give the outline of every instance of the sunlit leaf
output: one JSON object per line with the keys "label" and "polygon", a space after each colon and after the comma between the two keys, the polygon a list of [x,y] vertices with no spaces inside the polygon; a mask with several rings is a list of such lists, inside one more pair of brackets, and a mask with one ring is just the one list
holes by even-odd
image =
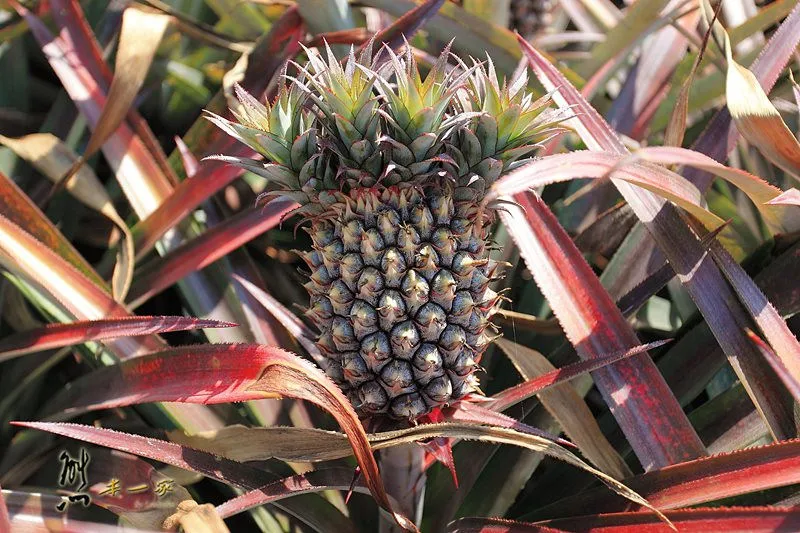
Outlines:
{"label": "sunlit leaf", "polygon": [[684,165],[688,167],[697,168],[721,177],[744,192],[759,210],[772,231],[776,233],[782,232],[789,233],[800,229],[800,213],[793,209],[771,208],[775,199],[783,193],[780,189],[743,170],[726,166],[701,153],[676,147],[649,147],[638,150],[630,157],[633,161],[640,159],[666,165]]}
{"label": "sunlit leaf", "polygon": [[752,341],[775,371],[778,376],[783,382],[786,387],[792,394],[796,400],[800,401],[800,384],[792,372],[788,370],[783,362],[767,343],[766,343],[757,335],[748,329],[748,335]]}
{"label": "sunlit leaf", "polygon": [[[772,162],[800,180],[800,144],[786,125],[775,107],[770,101],[755,75],[751,71],[740,65],[734,60],[731,43],[727,33],[719,22],[715,22],[713,26],[718,35],[721,35],[728,64],[726,83],[726,95],[727,107],[739,131],[749,142],[755,146]],[[707,1],[703,1],[703,10],[707,18],[711,8]]]}
{"label": "sunlit leaf", "polygon": [[509,173],[496,182],[487,196],[487,201],[503,196],[516,194],[523,191],[562,181],[579,178],[613,178],[625,181],[655,193],[676,203],[704,222],[708,229],[712,230],[723,224],[723,220],[702,207],[702,197],[696,187],[680,176],[666,169],[650,166],[631,166],[623,164],[623,158],[618,154],[603,152],[580,151],[550,156],[536,160]]}
{"label": "sunlit leaf", "polygon": [[[670,204],[648,192],[635,188],[626,182],[612,178],[613,183],[648,230],[700,310],[740,378],[748,383],[748,391],[764,416],[773,434],[781,438],[794,436],[796,432],[790,398],[776,382],[774,374],[746,337],[741,325],[749,320],[742,308],[729,305],[737,297],[695,235]],[[525,41],[520,39],[520,43],[537,77],[548,90],[555,90],[554,99],[560,107],[571,109],[575,114],[571,124],[592,151],[610,151],[621,154],[629,153],[616,134],[597,112],[554,66]],[[652,254],[654,248],[641,238],[628,250]]]}
{"label": "sunlit leaf", "polygon": [[[133,239],[127,225],[117,212],[107,192],[90,167],[84,165],[76,168],[75,172],[65,185],[66,190],[84,204],[106,216],[123,234],[122,245],[118,247],[117,262],[112,280],[112,293],[115,299],[120,302],[125,299],[133,277],[134,257]],[[55,183],[66,175],[78,160],[78,156],[51,133],[38,133],[15,139],[0,136],[0,142],[15,151],[17,155],[30,162],[44,175]]]}
{"label": "sunlit leaf", "polygon": [[0,201],[6,208],[2,214],[15,224],[55,252],[67,263],[71,265],[94,283],[101,287],[106,286],[104,281],[66,238],[36,205],[23,192],[8,176],[0,172]]}
{"label": "sunlit leaf", "polygon": [[[511,205],[499,214],[512,235],[540,289],[549,302],[572,344],[583,360],[590,360],[611,353],[623,352],[640,344],[637,337],[571,240],[541,199],[532,194],[514,196],[519,206]],[[647,470],[704,455],[703,446],[654,364],[645,353],[595,372],[594,379],[641,462]],[[659,398],[657,404],[651,400],[655,397]]]}
{"label": "sunlit leaf", "polygon": [[157,12],[144,11],[135,7],[130,7],[123,12],[114,77],[107,94],[106,101],[83,155],[84,159],[94,154],[107,139],[119,126],[124,119],[143,83],[171,17]]}
{"label": "sunlit leaf", "polygon": [[792,188],[786,191],[785,191],[778,196],[774,198],[767,203],[771,205],[785,205],[800,206],[800,190]]}

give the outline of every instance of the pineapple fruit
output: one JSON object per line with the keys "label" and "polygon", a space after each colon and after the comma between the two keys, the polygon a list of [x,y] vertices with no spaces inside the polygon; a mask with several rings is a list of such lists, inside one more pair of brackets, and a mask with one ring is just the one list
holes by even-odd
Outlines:
{"label": "pineapple fruit", "polygon": [[264,161],[215,155],[265,177],[278,186],[271,196],[287,197],[299,202],[314,246],[303,256],[311,271],[306,287],[311,296],[307,315],[320,330],[318,345],[325,357],[324,370],[347,394],[361,417],[380,423],[411,423],[438,407],[451,404],[478,390],[475,370],[493,335],[489,321],[500,298],[488,285],[498,274],[498,263],[490,258],[488,240],[494,212],[482,204],[486,190],[500,175],[530,156],[542,139],[555,132],[557,120],[547,108],[548,98],[534,99],[527,93],[525,72],[501,86],[491,61],[468,66],[446,49],[423,78],[408,45],[402,56],[385,47],[373,58],[371,43],[357,59],[352,51],[342,66],[328,48],[327,56],[308,48],[306,65],[291,64],[297,72],[268,107],[237,87],[233,122],[209,113],[210,120],[264,157]]}

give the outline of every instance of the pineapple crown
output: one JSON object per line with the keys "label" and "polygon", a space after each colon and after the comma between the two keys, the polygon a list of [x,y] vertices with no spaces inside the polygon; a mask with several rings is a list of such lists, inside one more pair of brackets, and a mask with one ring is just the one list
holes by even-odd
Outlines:
{"label": "pineapple crown", "polygon": [[407,42],[402,55],[385,45],[373,57],[373,43],[369,42],[357,59],[353,48],[342,65],[326,43],[325,56],[315,49],[304,48],[308,60],[305,65],[289,62],[296,75],[283,74],[288,81],[270,105],[264,105],[237,85],[234,90],[240,105],[233,110],[234,122],[207,111],[208,119],[262,156],[265,161],[220,155],[211,158],[233,163],[270,180],[281,189],[268,195],[288,197],[304,205],[307,212],[319,212],[352,189],[399,186],[453,188],[456,199],[480,200],[491,182],[529,156],[547,138],[560,131],[559,124],[565,117],[548,108],[549,96],[535,100],[526,90],[527,76],[523,70],[501,85],[491,58],[484,63],[473,60],[471,68],[451,52],[449,43],[424,77]]}

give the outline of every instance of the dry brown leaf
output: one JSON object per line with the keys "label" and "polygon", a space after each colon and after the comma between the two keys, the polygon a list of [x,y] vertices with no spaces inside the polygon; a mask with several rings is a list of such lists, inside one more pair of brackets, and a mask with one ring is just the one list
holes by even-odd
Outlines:
{"label": "dry brown leaf", "polygon": [[193,501],[189,500],[189,505],[190,509],[178,518],[179,523],[185,533],[230,533],[228,529],[212,504],[192,505]]}
{"label": "dry brown leaf", "polygon": [[148,11],[132,7],[124,10],[114,76],[107,97],[106,102],[83,155],[83,160],[94,154],[117,128],[127,114],[144,81],[160,42],[172,17],[161,13]]}
{"label": "dry brown leaf", "polygon": [[[800,144],[786,125],[778,111],[771,102],[753,73],[733,59],[732,46],[728,34],[719,22],[715,21],[712,26],[715,39],[723,46],[728,64],[726,82],[726,97],[728,109],[739,131],[748,142],[757,148],[771,162],[800,181]],[[703,0],[704,13],[708,21],[711,8],[707,0]]]}
{"label": "dry brown leaf", "polygon": [[[82,203],[106,216],[123,234],[122,241],[117,249],[117,260],[112,277],[112,295],[119,302],[123,302],[131,283],[134,266],[134,249],[133,240],[128,227],[119,215],[105,189],[90,167],[81,166],[74,175],[66,184],[67,191]],[[78,156],[58,138],[48,133],[37,133],[18,138],[10,138],[0,135],[0,142],[30,163],[55,184],[78,162]]]}
{"label": "dry brown leaf", "polygon": [[[695,75],[703,58],[711,31],[711,26],[705,34],[699,50],[688,75],[681,87],[675,105],[665,132],[664,146],[681,146],[684,138],[688,114],[688,106],[691,86]],[[714,17],[711,21],[716,21],[721,3],[719,8],[714,13]]]}
{"label": "dry brown leaf", "polygon": [[[631,471],[603,434],[589,408],[570,383],[563,383],[536,394],[542,404],[558,422],[564,431],[588,459],[606,473],[617,479],[622,479],[632,475]],[[556,369],[541,353],[506,339],[498,339],[495,344],[507,355],[524,379],[531,379]]]}

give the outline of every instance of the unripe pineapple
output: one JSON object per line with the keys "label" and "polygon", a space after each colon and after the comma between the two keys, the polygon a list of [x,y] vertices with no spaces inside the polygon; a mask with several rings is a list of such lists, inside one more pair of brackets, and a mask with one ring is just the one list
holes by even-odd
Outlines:
{"label": "unripe pineapple", "polygon": [[234,111],[238,124],[209,113],[211,121],[262,155],[266,161],[217,156],[276,182],[281,190],[273,194],[300,202],[314,246],[303,256],[310,269],[308,316],[320,330],[318,344],[326,359],[324,371],[343,388],[362,417],[380,420],[411,421],[478,390],[475,369],[493,335],[489,321],[498,304],[498,295],[488,287],[497,274],[498,263],[489,258],[488,238],[493,213],[481,204],[486,190],[501,174],[532,153],[538,143],[556,130],[556,120],[546,110],[547,98],[534,101],[525,91],[525,74],[501,86],[491,63],[469,67],[455,57],[456,67],[448,66],[449,46],[423,79],[408,47],[402,58],[386,47],[374,59],[370,45],[357,61],[352,51],[343,67],[328,49],[326,61],[316,50],[306,50],[309,62],[298,70],[270,107],[237,88],[240,107]]}

